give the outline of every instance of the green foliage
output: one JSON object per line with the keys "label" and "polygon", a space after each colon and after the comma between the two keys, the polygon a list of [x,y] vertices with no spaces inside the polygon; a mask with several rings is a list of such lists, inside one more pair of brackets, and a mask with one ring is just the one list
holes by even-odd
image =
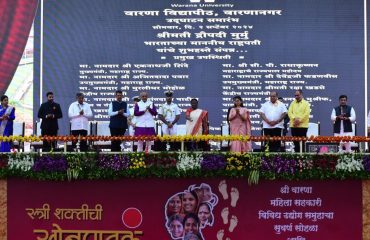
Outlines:
{"label": "green foliage", "polygon": [[[41,155],[33,154],[0,154],[0,180],[11,177],[49,181],[69,181],[85,179],[91,180],[100,179],[143,178],[213,178],[217,177],[236,178],[246,178],[249,184],[257,184],[260,179],[273,180],[308,180],[313,179],[318,180],[341,179],[370,179],[370,171],[365,165],[365,159],[369,163],[370,155],[358,154],[349,155],[329,154],[275,154],[267,152],[259,153],[213,153],[212,160],[206,159],[209,153],[186,153],[161,152],[148,154],[140,153],[129,153],[121,155],[90,153],[50,153]],[[67,161],[67,169],[63,171],[55,171],[42,169],[38,171],[31,165],[39,159],[45,159],[49,156],[58,157],[58,155]],[[213,161],[223,160],[224,164],[217,168]],[[115,168],[117,161],[121,161],[117,168]],[[52,165],[49,169],[54,169]],[[222,157],[217,158],[218,154]]]}

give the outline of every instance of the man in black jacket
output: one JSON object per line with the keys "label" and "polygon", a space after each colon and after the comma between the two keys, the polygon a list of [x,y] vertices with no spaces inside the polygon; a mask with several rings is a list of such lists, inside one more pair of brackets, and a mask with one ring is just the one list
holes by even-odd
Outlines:
{"label": "man in black jacket", "polygon": [[[63,117],[62,116],[62,112],[59,104],[55,102],[54,101],[54,96],[52,92],[49,92],[46,94],[47,98],[47,102],[42,103],[38,112],[38,118],[42,119],[41,126],[41,135],[44,136],[57,136],[58,130],[58,119]],[[43,140],[43,151],[50,151],[52,147],[54,150],[56,146],[56,141],[51,142]]]}
{"label": "man in black jacket", "polygon": [[[354,123],[356,119],[356,115],[353,107],[347,105],[347,96],[342,94],[339,98],[339,106],[333,108],[331,116],[331,120],[333,121],[334,125],[334,136],[352,136],[353,134],[352,123]],[[340,146],[340,152],[344,151],[343,150],[343,146],[345,147],[345,151],[347,152],[351,152],[351,143],[349,142],[341,142],[339,148]]]}
{"label": "man in black jacket", "polygon": [[[117,90],[115,94],[116,94],[116,100],[114,101],[109,104],[108,114],[110,117],[110,122],[109,126],[111,134],[111,136],[122,136],[126,133],[125,132],[128,127],[127,120],[128,115],[129,117],[129,111],[128,106],[126,102],[122,101],[123,94],[121,90]],[[114,140],[116,141],[111,141],[111,151],[114,152],[120,152],[121,150],[121,141],[120,141]]]}

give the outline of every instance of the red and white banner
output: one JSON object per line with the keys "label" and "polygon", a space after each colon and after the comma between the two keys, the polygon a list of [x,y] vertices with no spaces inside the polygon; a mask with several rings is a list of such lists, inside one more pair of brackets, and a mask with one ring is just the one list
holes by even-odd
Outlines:
{"label": "red and white banner", "polygon": [[251,239],[255,240],[276,239],[292,240],[327,239],[345,240],[362,238],[362,192],[361,181],[265,181],[250,187],[245,179],[208,179],[125,179],[114,181],[41,182],[37,181],[10,179],[8,183],[8,240],[28,239],[51,240],[93,240],[127,240],[131,239],[150,240],[179,239],[230,240]]}

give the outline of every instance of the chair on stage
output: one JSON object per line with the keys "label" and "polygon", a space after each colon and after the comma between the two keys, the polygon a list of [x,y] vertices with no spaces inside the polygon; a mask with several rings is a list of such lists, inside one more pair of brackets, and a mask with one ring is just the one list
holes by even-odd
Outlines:
{"label": "chair on stage", "polygon": [[308,128],[306,136],[309,137],[313,136],[315,137],[320,135],[320,122],[315,123],[311,122],[310,121]]}
{"label": "chair on stage", "polygon": [[[88,125],[87,136],[94,135],[95,135],[94,133],[96,129],[96,122],[90,121],[89,120]],[[69,151],[73,151],[72,146],[72,142],[70,141],[68,142],[67,143],[67,150]],[[58,142],[58,148],[64,148],[64,142],[60,142],[59,144]],[[71,135],[72,137],[71,123],[69,123],[69,135]],[[91,148],[92,146],[92,142],[88,142],[88,148]]]}
{"label": "chair on stage", "polygon": [[186,134],[186,124],[179,124],[177,127],[177,135],[180,136],[185,136]]}
{"label": "chair on stage", "polygon": [[[185,136],[186,134],[186,124],[178,124],[177,127],[177,136]],[[176,142],[174,143],[175,147],[174,145],[174,150],[178,150],[181,149],[181,142]]]}
{"label": "chair on stage", "polygon": [[[309,122],[307,131],[306,136],[308,138],[312,136],[315,137],[320,136],[320,122],[314,123],[316,122]],[[310,144],[310,143],[309,141],[304,143],[304,147],[306,150],[306,152],[308,148],[308,144]]]}
{"label": "chair on stage", "polygon": [[352,135],[350,136],[357,136],[357,122],[353,122],[355,123],[352,123]]}
{"label": "chair on stage", "polygon": [[[308,128],[307,132],[306,137],[309,138],[312,136],[315,137],[320,136],[320,122],[315,123],[313,122],[309,122]],[[311,142],[313,141],[309,141],[305,142],[305,148],[307,152],[314,152],[319,151],[316,149],[321,149],[321,145],[320,147],[316,146],[318,144]],[[326,145],[325,143],[324,145]]]}
{"label": "chair on stage", "polygon": [[[35,136],[39,136],[40,138],[41,134],[41,123],[40,121],[36,121],[34,124],[33,129],[33,135]],[[40,150],[43,146],[43,142],[41,141],[39,142],[31,142],[30,144],[31,150],[31,152],[33,148],[36,152],[39,148]]]}
{"label": "chair on stage", "polygon": [[[224,136],[229,136],[230,134],[230,129],[229,124],[225,123],[224,122],[221,126],[221,135]],[[221,151],[229,151],[230,149],[230,141],[227,141],[225,140],[221,142]]]}
{"label": "chair on stage", "polygon": [[[321,132],[320,126],[320,122],[314,123],[316,122],[309,122],[307,131],[306,136],[308,138],[312,136],[317,137],[315,136],[320,136],[320,130]],[[291,150],[295,147],[294,146],[293,142],[284,142],[284,146],[285,144],[286,146],[287,151],[293,151]],[[307,144],[312,144],[309,141],[305,143],[305,147],[307,150]],[[288,123],[288,130],[290,127],[290,123]]]}
{"label": "chair on stage", "polygon": [[[177,124],[177,136],[185,136],[186,134],[186,124]],[[167,149],[167,143],[164,143],[159,142],[155,143],[155,150],[160,151],[166,151]],[[161,123],[157,123],[156,126],[156,132],[158,136],[163,136],[162,125]],[[179,150],[180,148],[181,143],[177,142],[175,142],[169,145],[172,145],[172,150]]]}
{"label": "chair on stage", "polygon": [[[97,136],[111,136],[110,131],[109,125],[109,121],[102,121],[100,122],[96,122],[95,127],[95,131]],[[95,141],[93,144],[95,149],[100,150],[106,150],[111,148],[111,141]]]}
{"label": "chair on stage", "polygon": [[[14,122],[13,125],[13,136],[19,136],[24,137],[25,133],[25,122]],[[19,152],[22,149],[24,152],[24,144],[23,142],[15,141],[13,143],[13,147],[17,149]]]}

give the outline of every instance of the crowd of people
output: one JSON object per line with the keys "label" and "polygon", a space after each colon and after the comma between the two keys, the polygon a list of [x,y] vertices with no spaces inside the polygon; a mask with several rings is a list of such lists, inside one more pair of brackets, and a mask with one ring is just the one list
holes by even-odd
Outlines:
{"label": "crowd of people", "polygon": [[[109,104],[108,113],[110,120],[109,125],[111,136],[123,136],[128,128],[130,136],[156,136],[156,119],[161,120],[162,134],[175,136],[179,133],[177,124],[180,119],[182,110],[173,101],[173,92],[169,91],[165,92],[166,102],[157,107],[150,99],[147,92],[141,92],[139,97],[133,97],[133,107],[129,108],[128,104],[122,100],[122,91],[118,90],[115,94],[115,100]],[[270,137],[286,135],[289,123],[291,135],[298,137],[305,137],[307,133],[311,108],[309,103],[304,99],[302,90],[295,90],[295,99],[287,108],[276,91],[271,91],[268,102],[263,103],[259,111],[262,122],[263,134]],[[88,135],[89,121],[93,116],[90,105],[86,103],[82,93],[77,93],[75,102],[70,105],[68,111],[72,136],[84,136]],[[60,105],[54,101],[54,95],[51,91],[46,94],[47,101],[41,104],[37,115],[41,120],[41,136],[58,136],[58,119],[63,117]],[[251,123],[249,110],[243,106],[243,100],[239,95],[233,98],[234,105],[230,107],[227,116],[230,131],[230,135],[241,135],[245,136],[251,134]],[[332,110],[331,119],[334,124],[334,135],[339,136],[349,136],[352,132],[352,124],[356,119],[355,109],[347,104],[347,95],[340,95],[339,100],[339,105]],[[186,125],[186,135],[204,135],[209,133],[208,111],[198,108],[198,99],[193,98],[190,102],[191,107],[185,111]],[[0,136],[9,136],[13,134],[13,122],[15,118],[15,108],[8,104],[8,97],[4,95],[1,99],[0,122]],[[230,145],[230,151],[237,152],[247,152],[252,151],[252,142],[232,141]],[[187,150],[209,150],[208,144],[204,142],[190,142],[187,146]],[[152,151],[153,141],[137,141],[137,151]],[[269,141],[262,147],[268,147],[269,151],[277,152],[282,150],[280,141]],[[43,141],[43,151],[49,151],[56,148],[55,142]],[[121,151],[121,141],[115,140],[111,144],[111,151],[116,152]],[[1,142],[1,152],[9,152],[12,144],[8,142]],[[88,151],[87,141],[80,140],[79,145],[79,151]],[[300,142],[294,142],[294,152],[304,151]],[[342,143],[340,148],[346,151],[351,151],[349,143]],[[170,149],[175,150],[179,148],[178,143],[171,143]],[[72,148],[76,150],[76,142],[72,143]]]}

